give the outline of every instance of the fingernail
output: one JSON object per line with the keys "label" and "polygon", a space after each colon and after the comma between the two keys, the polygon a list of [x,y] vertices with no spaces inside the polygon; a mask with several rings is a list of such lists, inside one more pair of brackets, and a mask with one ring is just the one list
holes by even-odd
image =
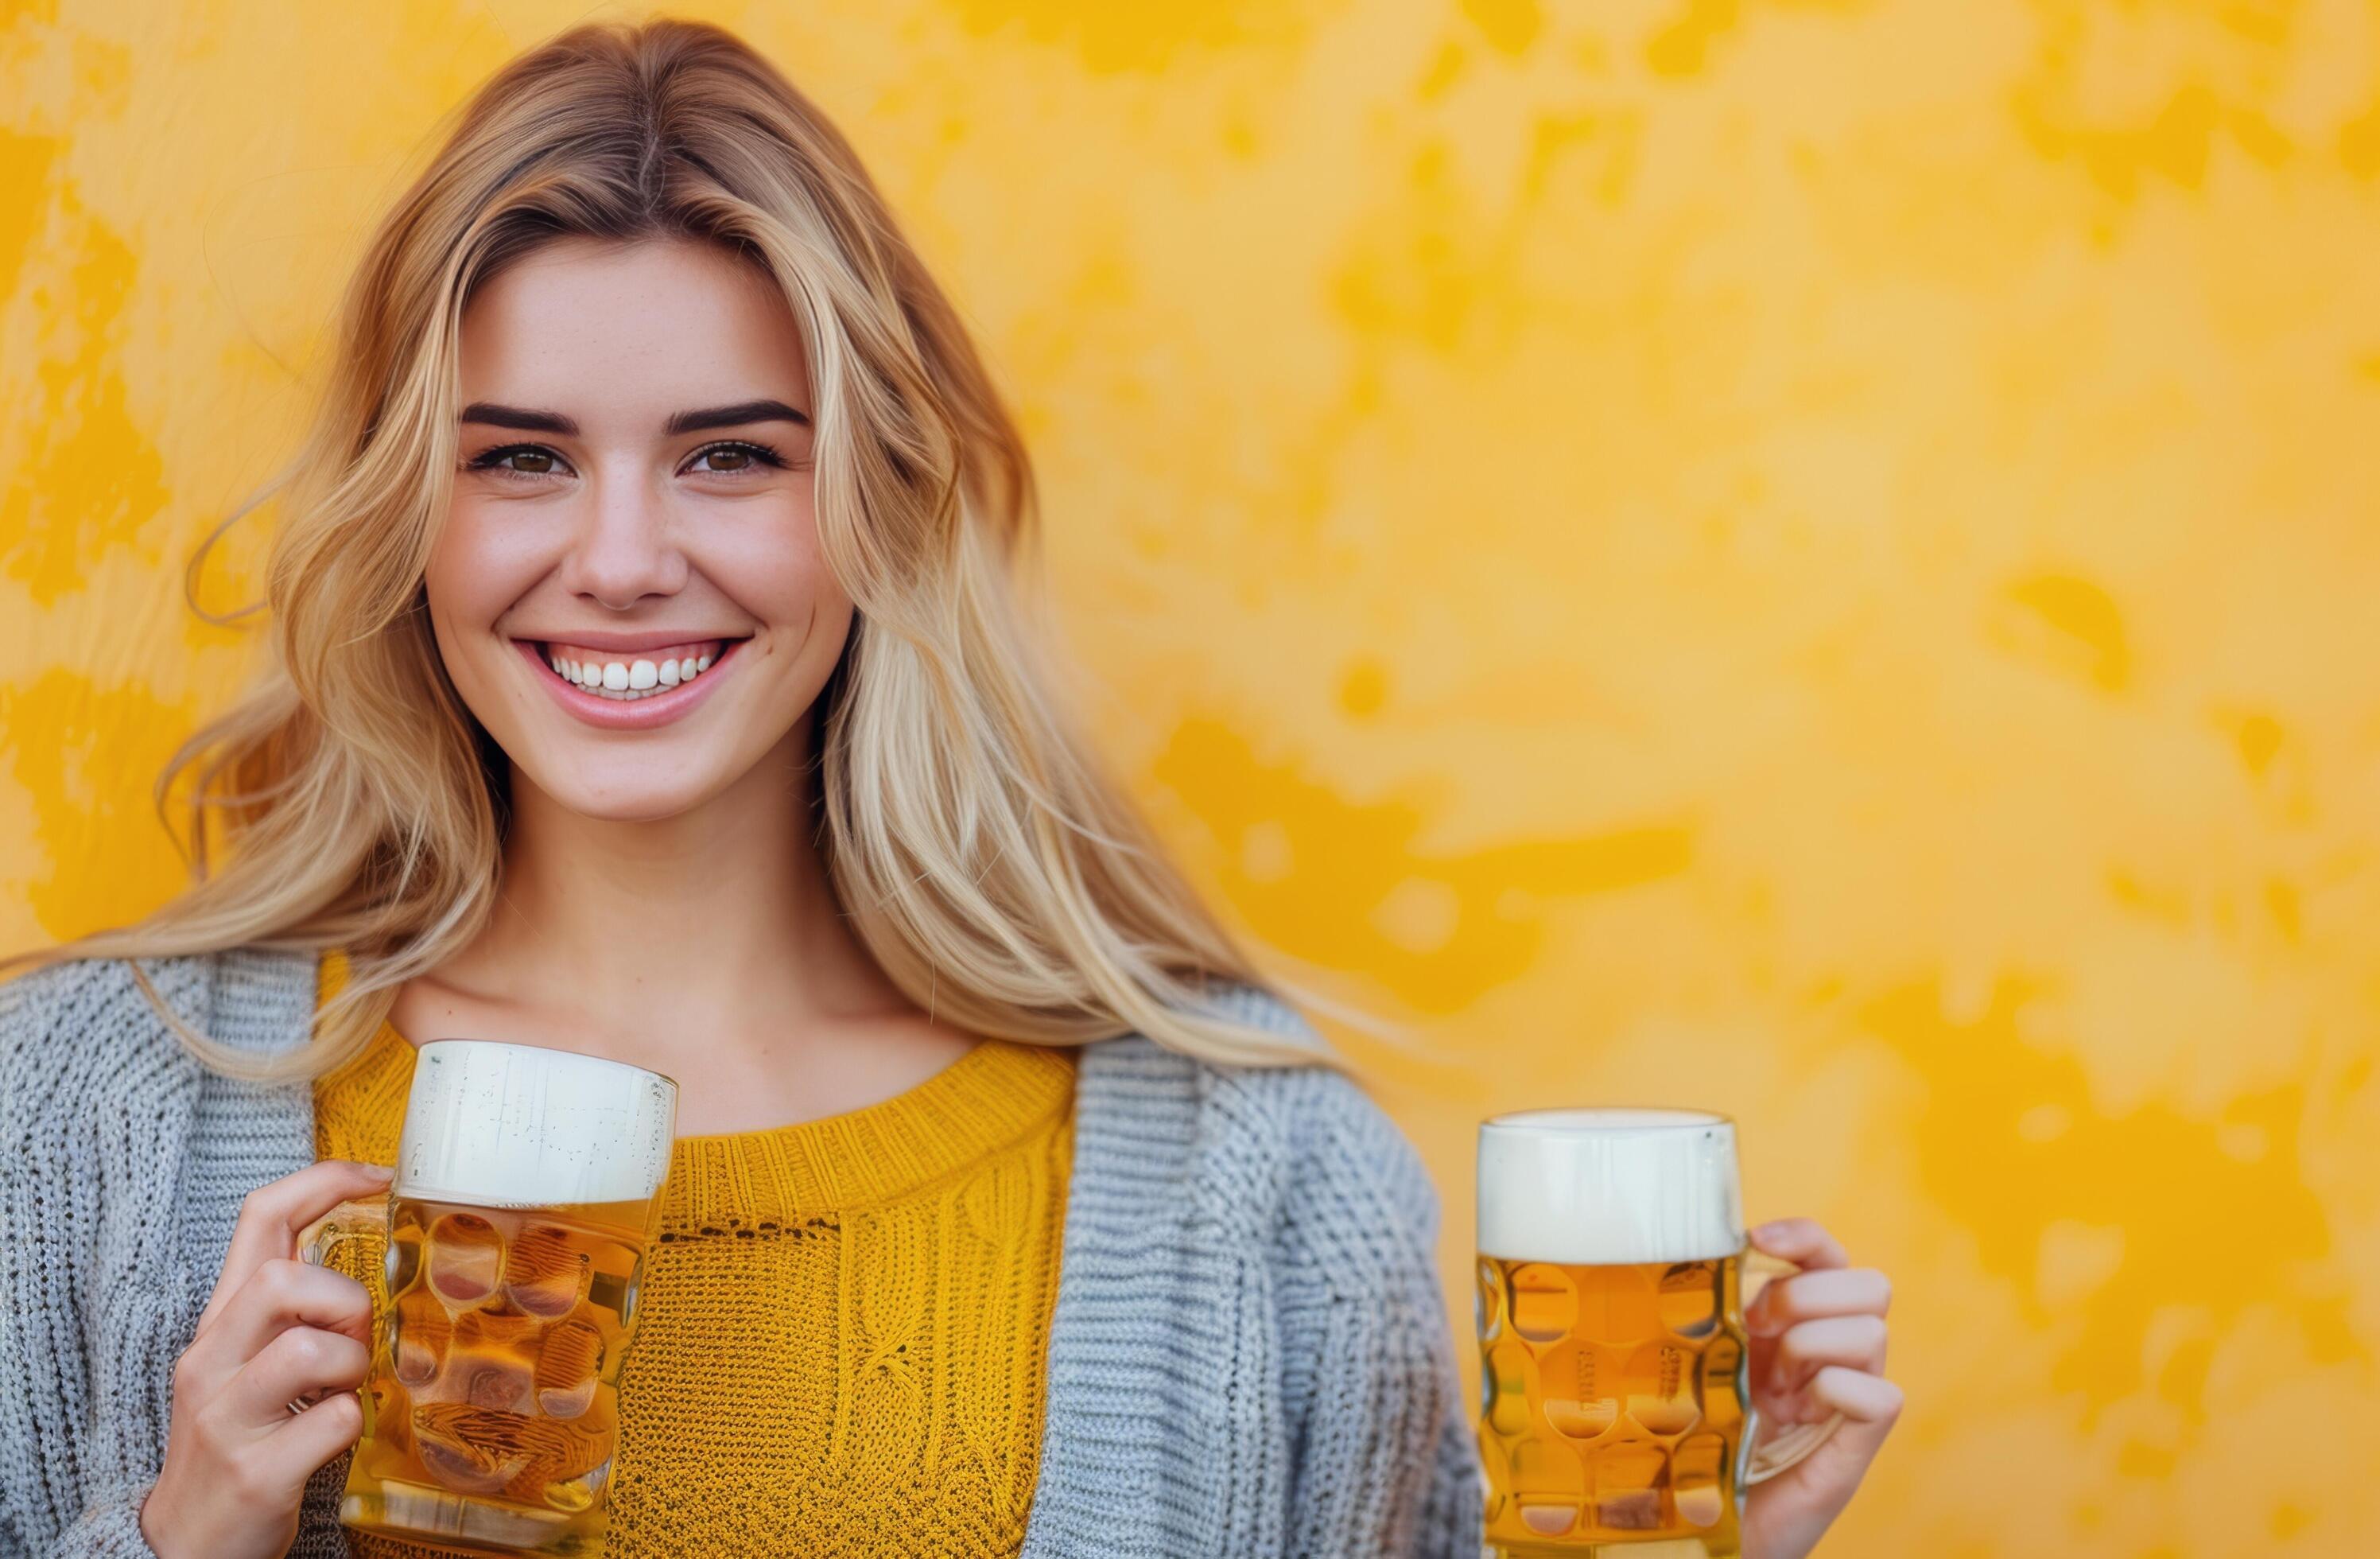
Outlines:
{"label": "fingernail", "polygon": [[1783,1226],[1781,1221],[1773,1221],[1757,1225],[1751,1233],[1755,1239],[1773,1238],[1782,1232]]}
{"label": "fingernail", "polygon": [[392,1179],[395,1172],[393,1166],[377,1164],[370,1164],[365,1167],[376,1177],[383,1179]]}

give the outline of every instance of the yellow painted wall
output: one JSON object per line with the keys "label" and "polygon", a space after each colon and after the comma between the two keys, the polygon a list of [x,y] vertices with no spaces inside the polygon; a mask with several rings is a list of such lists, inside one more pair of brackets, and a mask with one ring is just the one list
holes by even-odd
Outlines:
{"label": "yellow painted wall", "polygon": [[[1488,1110],[1553,1100],[1701,1101],[1742,1117],[1755,1215],[1812,1210],[1900,1280],[1896,1366],[1913,1410],[1828,1553],[1851,1556],[2351,1554],[2380,1545],[2371,1435],[2379,1334],[2380,529],[2380,7],[2261,0],[1474,0],[1468,4],[845,0],[716,6],[843,119],[1014,386],[1048,477],[1056,601],[1094,683],[1099,737],[1197,872],[1250,928],[1413,1025],[1405,1049],[1354,1041],[1441,1179],[1449,1298],[1466,1326],[1470,1123]],[[279,459],[340,267],[429,120],[506,55],[583,14],[578,4],[14,4],[0,17],[0,946],[61,936],[144,909],[177,880],[146,795],[169,745],[236,685],[243,640],[180,610],[178,567],[200,532]],[[209,579],[215,605],[244,601],[252,535]]]}

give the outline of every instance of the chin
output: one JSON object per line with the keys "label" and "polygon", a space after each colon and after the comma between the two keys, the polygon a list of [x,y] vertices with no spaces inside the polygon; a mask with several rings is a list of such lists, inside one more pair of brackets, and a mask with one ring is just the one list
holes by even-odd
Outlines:
{"label": "chin", "polygon": [[695,809],[715,788],[688,781],[685,775],[625,774],[616,776],[580,773],[571,776],[566,783],[550,784],[540,777],[537,782],[554,803],[573,813],[597,821],[621,822],[648,822],[666,820]]}

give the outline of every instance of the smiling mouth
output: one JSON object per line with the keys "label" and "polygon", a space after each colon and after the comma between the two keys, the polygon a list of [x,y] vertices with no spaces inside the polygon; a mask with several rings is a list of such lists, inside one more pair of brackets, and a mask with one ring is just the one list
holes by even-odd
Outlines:
{"label": "smiling mouth", "polygon": [[533,641],[541,664],[554,676],[580,692],[613,701],[635,701],[662,696],[697,681],[747,639],[709,638],[632,652],[593,650],[562,641]]}

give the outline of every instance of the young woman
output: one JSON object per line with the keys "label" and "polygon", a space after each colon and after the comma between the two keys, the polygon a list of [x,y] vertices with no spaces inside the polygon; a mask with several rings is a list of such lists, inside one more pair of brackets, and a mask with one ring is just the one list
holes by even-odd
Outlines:
{"label": "young woman", "polygon": [[[443,149],[380,228],[349,293],[321,422],[290,478],[269,573],[273,662],[261,686],[175,759],[195,786],[195,885],[144,922],[52,950],[0,993],[0,1553],[54,1555],[405,1554],[334,1522],[370,1319],[359,1285],[293,1260],[297,1230],[382,1179],[417,1041],[479,1034],[626,1060],[680,1079],[679,1137],[621,1394],[610,1554],[1475,1554],[1481,1513],[1475,1445],[1434,1265],[1437,1200],[1414,1154],[1184,884],[1052,700],[1008,578],[1032,516],[1027,457],[970,343],[842,137],[764,61],[715,28],[662,21],[577,30],[516,60],[467,105]],[[1754,1496],[1749,1553],[1805,1553],[1852,1492],[1898,1409],[1882,1367],[1885,1285],[1807,1223],[1761,1236],[1812,1269],[1771,1290],[1755,1370],[1767,1414],[1852,1419],[1825,1450]]]}

